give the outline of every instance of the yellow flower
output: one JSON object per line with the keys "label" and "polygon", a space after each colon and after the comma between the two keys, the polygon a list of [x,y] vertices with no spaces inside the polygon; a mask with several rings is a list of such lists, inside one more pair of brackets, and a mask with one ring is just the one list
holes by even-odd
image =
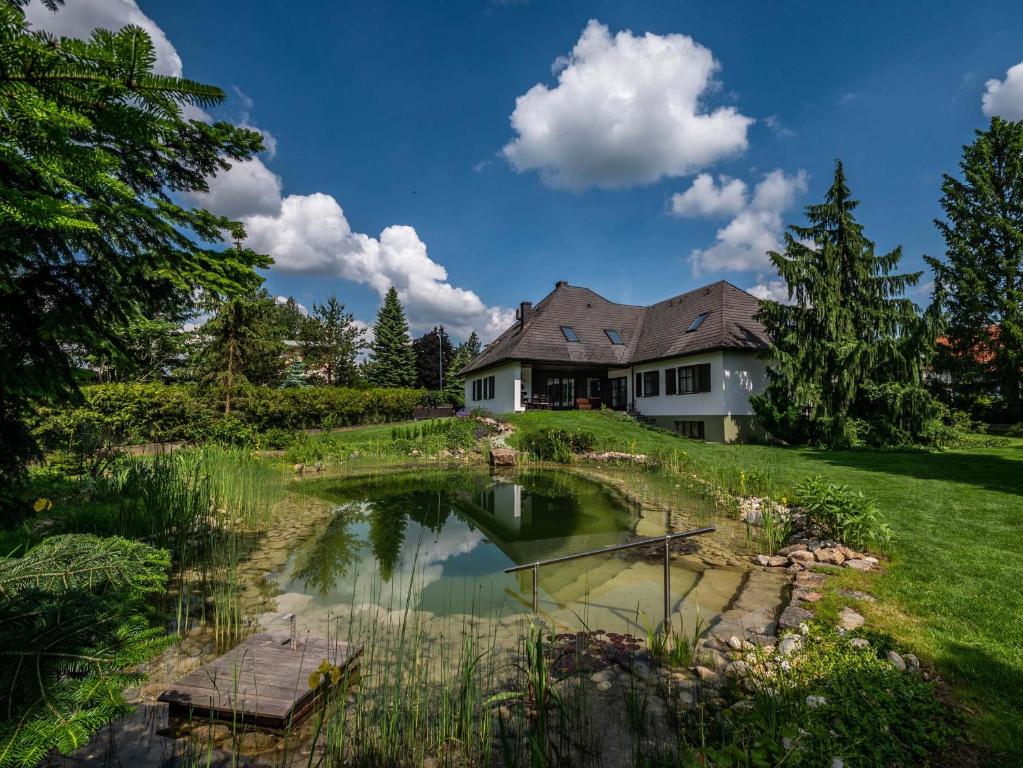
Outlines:
{"label": "yellow flower", "polygon": [[320,686],[321,678],[321,674],[319,671],[315,671],[311,673],[308,679],[308,684],[310,689],[315,689]]}
{"label": "yellow flower", "polygon": [[53,503],[49,498],[41,497],[34,502],[33,507],[34,511],[37,513],[48,511],[53,508]]}

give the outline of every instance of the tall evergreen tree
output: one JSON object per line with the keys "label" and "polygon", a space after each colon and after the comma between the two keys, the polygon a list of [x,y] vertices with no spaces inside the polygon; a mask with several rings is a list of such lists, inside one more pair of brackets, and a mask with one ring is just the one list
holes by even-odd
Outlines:
{"label": "tall evergreen tree", "polygon": [[431,390],[438,390],[442,388],[442,378],[446,381],[449,375],[455,351],[450,339],[442,325],[434,328],[417,339],[413,343],[416,365],[416,386]]}
{"label": "tall evergreen tree", "polygon": [[302,336],[308,320],[304,310],[293,297],[276,297],[274,310],[277,317],[276,322],[280,325],[284,338],[290,340],[299,340]]}
{"label": "tall evergreen tree", "polygon": [[245,383],[274,386],[280,383],[284,372],[285,330],[276,300],[262,290],[254,294],[235,297],[221,304],[213,317],[197,330],[196,334],[200,341],[200,350],[197,362],[198,379],[223,386],[225,391],[225,413],[230,413],[232,401],[238,385]]}
{"label": "tall evergreen tree", "polygon": [[225,99],[221,89],[153,72],[157,57],[150,36],[138,26],[94,31],[90,40],[61,39],[29,29],[19,2],[0,2],[0,275],[0,403],[0,487],[22,474],[26,460],[36,451],[25,418],[35,404],[75,399],[79,394],[69,349],[116,355],[124,352],[120,331],[137,319],[178,311],[198,292],[222,297],[251,289],[261,281],[253,268],[267,266],[271,260],[238,246],[223,248],[223,241],[243,242],[242,224],[179,204],[191,192],[208,191],[207,178],[263,149],[260,134],[222,122],[210,123],[186,117],[188,107],[211,108]]}
{"label": "tall evergreen tree", "polygon": [[310,368],[319,368],[327,386],[344,386],[354,384],[358,377],[357,356],[365,346],[364,332],[356,323],[353,315],[345,311],[345,306],[332,294],[325,305],[314,304],[312,316],[308,320],[303,336],[303,356]]}
{"label": "tall evergreen tree", "polygon": [[901,259],[901,247],[879,256],[852,213],[859,203],[851,198],[841,162],[836,162],[833,182],[822,204],[806,207],[807,226],[791,226],[785,236],[785,253],[770,252],[771,260],[787,284],[791,305],[763,301],[760,315],[771,340],[768,388],[764,395],[752,399],[758,415],[768,430],[781,439],[841,446],[860,440],[884,443],[914,440],[931,414],[930,400],[920,385],[929,325],[903,293],[920,279],[921,273],[893,274]]}
{"label": "tall evergreen tree", "polygon": [[[934,307],[941,312],[947,344],[940,345],[937,366],[951,373],[953,405],[973,411],[976,415],[1004,419],[1014,423],[1023,420],[1023,223],[1023,122],[1009,122],[995,117],[986,131],[978,131],[973,143],[964,147],[960,167],[962,179],[944,175],[941,203],[947,220],[935,222],[946,242],[945,260],[926,257],[935,274]],[[982,399],[994,400],[993,408],[986,412],[979,405]]]}
{"label": "tall evergreen tree", "polygon": [[467,339],[461,345],[469,356],[470,361],[480,354],[482,350],[482,345],[478,335],[475,331],[472,331]]}
{"label": "tall evergreen tree", "polygon": [[386,294],[374,326],[374,339],[370,345],[370,355],[366,371],[367,378],[373,385],[385,387],[410,387],[414,385],[416,378],[415,356],[409,334],[409,326],[396,290],[392,285]]}
{"label": "tall evergreen tree", "polygon": [[449,372],[446,377],[444,389],[447,400],[452,403],[461,406],[465,404],[464,387],[465,379],[460,375],[460,371],[474,359],[481,352],[481,343],[474,330],[467,339],[457,347],[452,359]]}

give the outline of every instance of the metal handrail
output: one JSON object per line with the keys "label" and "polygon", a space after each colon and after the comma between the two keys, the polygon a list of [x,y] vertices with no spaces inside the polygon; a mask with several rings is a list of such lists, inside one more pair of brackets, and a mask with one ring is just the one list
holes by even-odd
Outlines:
{"label": "metal handrail", "polygon": [[538,573],[540,567],[651,544],[659,542],[664,542],[664,626],[666,631],[670,624],[670,542],[674,539],[692,537],[713,532],[717,529],[713,526],[666,534],[662,536],[645,538],[621,544],[599,548],[520,565],[505,569],[504,573],[511,573],[529,569],[532,573],[532,609],[535,614],[538,608]]}

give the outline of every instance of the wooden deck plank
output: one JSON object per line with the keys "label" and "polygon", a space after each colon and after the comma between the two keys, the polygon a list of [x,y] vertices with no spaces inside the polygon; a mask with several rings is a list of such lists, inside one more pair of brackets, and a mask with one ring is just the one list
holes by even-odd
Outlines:
{"label": "wooden deck plank", "polygon": [[296,724],[312,710],[314,704],[328,689],[324,686],[312,690],[308,686],[309,675],[326,659],[340,667],[343,675],[356,664],[363,649],[344,642],[315,637],[302,638],[293,645],[286,635],[261,634],[250,637],[228,652],[186,676],[162,692],[158,700],[169,704],[171,717],[209,719],[280,729]]}

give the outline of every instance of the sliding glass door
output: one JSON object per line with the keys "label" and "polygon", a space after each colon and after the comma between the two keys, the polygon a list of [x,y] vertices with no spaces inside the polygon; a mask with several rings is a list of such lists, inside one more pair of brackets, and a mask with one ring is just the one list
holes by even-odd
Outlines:
{"label": "sliding glass door", "polygon": [[549,402],[552,407],[574,407],[575,403],[575,381],[574,377],[567,377],[549,376],[547,379],[547,394]]}

